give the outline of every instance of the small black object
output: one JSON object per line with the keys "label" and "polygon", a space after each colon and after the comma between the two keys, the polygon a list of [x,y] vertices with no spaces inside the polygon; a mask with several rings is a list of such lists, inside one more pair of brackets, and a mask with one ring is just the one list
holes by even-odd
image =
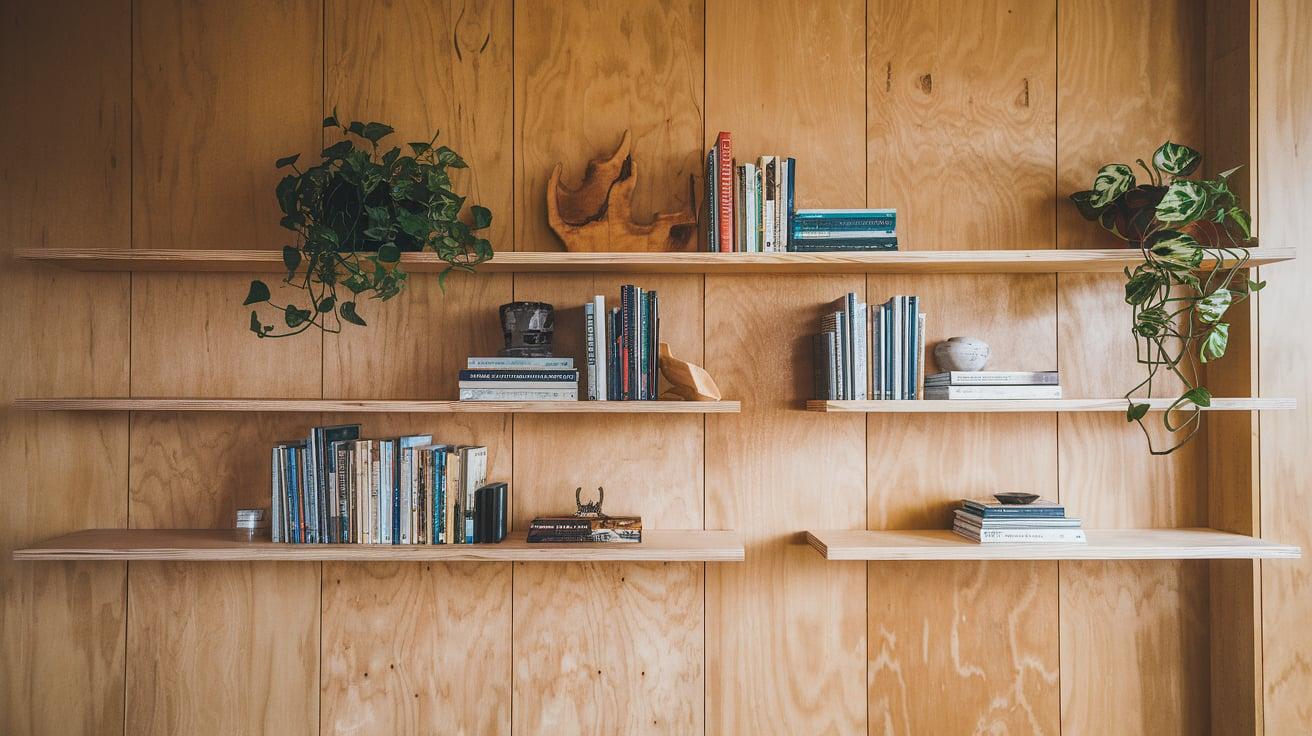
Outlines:
{"label": "small black object", "polygon": [[1037,494],[1013,492],[1002,493],[994,494],[994,498],[1002,504],[1007,505],[1026,505],[1032,503],[1041,497]]}
{"label": "small black object", "polygon": [[499,543],[505,538],[507,531],[506,519],[507,511],[508,485],[503,482],[487,484],[475,492],[475,543]]}
{"label": "small black object", "polygon": [[542,302],[520,301],[501,305],[500,312],[505,348],[500,351],[500,356],[515,357],[552,357],[552,342],[554,330],[554,306]]}

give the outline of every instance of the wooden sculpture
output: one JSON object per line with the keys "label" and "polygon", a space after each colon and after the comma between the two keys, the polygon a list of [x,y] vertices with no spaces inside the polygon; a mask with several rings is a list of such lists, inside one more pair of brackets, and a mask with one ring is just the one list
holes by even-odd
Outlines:
{"label": "wooden sculpture", "polygon": [[721,393],[713,379],[706,370],[701,367],[679,359],[673,356],[667,343],[661,342],[659,346],[659,366],[661,373],[671,386],[666,393],[690,401],[717,401],[721,399]]}
{"label": "wooden sculpture", "polygon": [[626,130],[618,149],[609,158],[593,160],[588,164],[582,184],[575,190],[561,184],[561,163],[554,168],[547,187],[547,210],[549,224],[563,242],[567,251],[584,252],[641,252],[688,251],[696,248],[696,213],[690,210],[657,215],[650,224],[641,224],[633,222],[631,201],[635,184],[635,164],[630,156],[631,134]]}

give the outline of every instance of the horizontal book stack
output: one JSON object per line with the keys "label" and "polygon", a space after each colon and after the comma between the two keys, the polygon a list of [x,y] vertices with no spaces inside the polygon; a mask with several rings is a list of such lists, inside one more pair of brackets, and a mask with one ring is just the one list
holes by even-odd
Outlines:
{"label": "horizontal book stack", "polygon": [[487,483],[488,454],[487,447],[433,443],[430,435],[414,435],[382,439],[359,439],[359,424],[313,428],[308,439],[279,442],[272,450],[271,536],[274,542],[301,544],[458,544],[502,541],[507,531],[508,488],[505,483]]}
{"label": "horizontal book stack", "polygon": [[807,209],[795,211],[792,218],[791,238],[787,250],[791,252],[888,251],[897,251],[896,218],[896,209]]}
{"label": "horizontal book stack", "polygon": [[1087,542],[1079,518],[1066,517],[1064,507],[1054,502],[1041,499],[1028,504],[1006,504],[990,500],[975,500],[966,499],[955,512],[954,533],[981,544],[1081,544]]}
{"label": "horizontal book stack", "polygon": [[792,220],[796,175],[796,159],[784,156],[761,156],[756,163],[738,164],[734,157],[732,135],[721,131],[706,158],[707,250],[714,252],[786,252],[793,226]]}
{"label": "horizontal book stack", "polygon": [[472,357],[467,359],[467,369],[459,372],[459,399],[468,401],[578,401],[578,372],[575,368],[573,358],[489,357]]}
{"label": "horizontal book stack", "polygon": [[642,525],[640,517],[622,516],[581,517],[576,516],[538,517],[531,522],[525,540],[530,543],[640,543],[642,535]]}
{"label": "horizontal book stack", "polygon": [[933,374],[925,379],[925,398],[933,400],[1014,400],[1061,399],[1062,392],[1057,371],[952,371]]}
{"label": "horizontal book stack", "polygon": [[814,395],[820,400],[890,400],[919,398],[923,379],[925,343],[925,314],[920,311],[920,301],[918,296],[895,296],[882,304],[868,306],[852,292],[835,304],[835,310],[821,318],[820,332],[813,337]]}
{"label": "horizontal book stack", "polygon": [[587,365],[587,400],[658,400],[658,347],[660,340],[659,294],[633,285],[622,285],[618,307],[608,309],[604,295],[598,295],[584,305],[584,341]]}

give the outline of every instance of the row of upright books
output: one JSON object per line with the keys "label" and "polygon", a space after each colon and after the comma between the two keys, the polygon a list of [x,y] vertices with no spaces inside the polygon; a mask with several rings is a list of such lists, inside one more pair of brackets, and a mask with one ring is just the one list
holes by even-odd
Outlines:
{"label": "row of upright books", "polygon": [[505,483],[487,483],[488,451],[484,446],[434,444],[430,435],[413,435],[382,439],[360,439],[360,424],[314,427],[306,440],[281,441],[272,450],[271,532],[273,541],[300,544],[343,543],[368,544],[459,544],[502,541],[507,529],[508,488]]}
{"label": "row of upright books", "polygon": [[1062,393],[1058,371],[948,371],[930,375],[925,381],[925,398],[932,400],[1016,400],[1061,399]]}
{"label": "row of upright books", "polygon": [[1087,542],[1080,519],[1066,516],[1064,506],[1049,500],[1040,499],[1026,504],[1004,503],[992,500],[965,499],[955,513],[953,532],[972,541],[983,544],[1051,544],[1058,543],[1081,544]]}
{"label": "row of upright books", "polygon": [[735,159],[732,133],[722,131],[707,154],[705,165],[706,239],[708,251],[750,253],[897,250],[896,209],[795,209],[797,162],[795,158],[778,155],[761,156],[755,163],[740,163]]}
{"label": "row of upright books", "polygon": [[837,301],[835,310],[821,318],[820,332],[813,337],[814,371],[814,393],[817,399],[838,400],[890,400],[918,398],[924,381],[925,319],[918,296],[894,296],[883,304],[869,305],[859,300],[855,293]]}
{"label": "row of upright books", "polygon": [[659,301],[658,292],[631,285],[621,285],[619,306],[608,309],[604,295],[597,295],[584,306],[585,347],[587,366],[587,400],[657,400],[660,330]]}

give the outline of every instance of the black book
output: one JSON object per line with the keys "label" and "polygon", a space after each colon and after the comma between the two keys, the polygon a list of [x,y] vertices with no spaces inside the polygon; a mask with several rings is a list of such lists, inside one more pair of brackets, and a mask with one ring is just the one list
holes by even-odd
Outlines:
{"label": "black book", "polygon": [[658,295],[656,291],[651,291],[647,293],[648,299],[648,333],[649,337],[647,347],[647,398],[651,400],[658,400],[659,352],[659,331],[660,327]]}
{"label": "black book", "polygon": [[475,495],[476,543],[498,543],[505,538],[507,531],[506,517],[508,498],[508,487],[505,482],[488,484],[477,490]]}

